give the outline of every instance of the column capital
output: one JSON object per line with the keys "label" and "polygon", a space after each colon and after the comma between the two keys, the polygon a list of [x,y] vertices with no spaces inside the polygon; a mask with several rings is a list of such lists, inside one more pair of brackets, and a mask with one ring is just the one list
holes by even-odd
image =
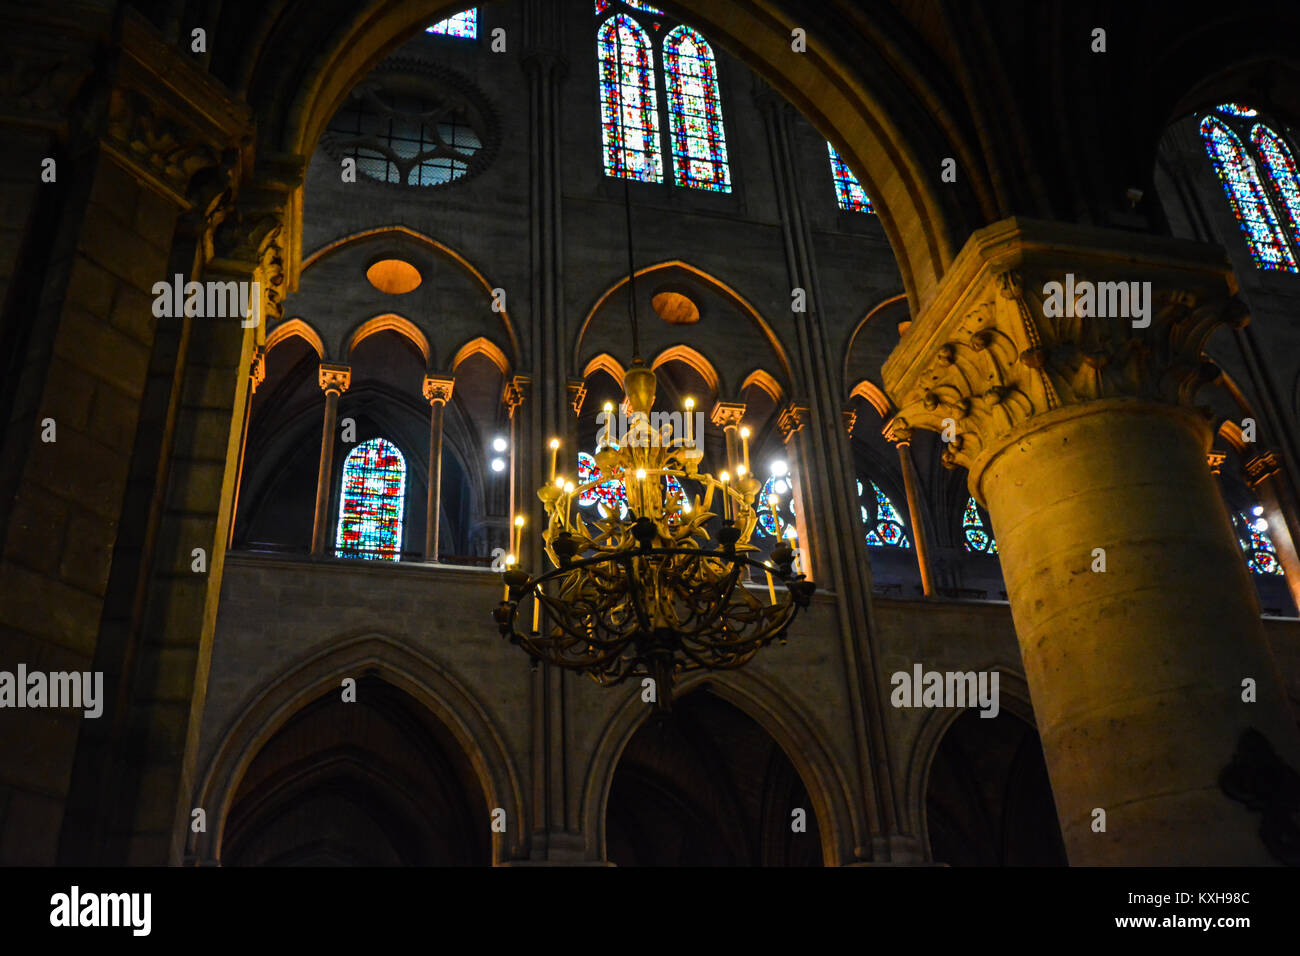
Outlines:
{"label": "column capital", "polygon": [[513,376],[506,381],[503,392],[503,401],[509,409],[509,417],[513,419],[515,412],[527,399],[531,389],[531,376],[519,374]]}
{"label": "column capital", "polygon": [[778,426],[785,444],[789,444],[795,435],[808,425],[810,411],[807,406],[795,403],[791,403],[782,410],[778,418]]}
{"label": "column capital", "polygon": [[440,375],[426,374],[423,380],[422,393],[431,405],[436,404],[446,405],[452,397],[454,386],[454,375]]}
{"label": "column capital", "polygon": [[1222,466],[1226,461],[1226,454],[1212,451],[1207,453],[1206,460],[1212,475],[1219,476]]}
{"label": "column capital", "polygon": [[256,346],[253,350],[250,362],[250,373],[251,391],[255,393],[260,384],[266,380],[266,349],[262,346]]}
{"label": "column capital", "polygon": [[724,429],[739,426],[743,419],[747,406],[743,403],[719,402],[715,403],[711,413],[711,423]]}
{"label": "column capital", "polygon": [[1029,419],[1062,407],[1122,397],[1190,406],[1198,389],[1219,375],[1201,353],[1210,335],[1223,324],[1242,327],[1248,319],[1227,260],[1218,247],[1168,238],[1034,220],[1007,219],[972,234],[937,291],[883,367],[885,389],[898,411],[890,426],[941,431],[948,420],[957,431],[942,455],[945,465],[970,467],[997,448]]}
{"label": "column capital", "polygon": [[1269,478],[1280,473],[1282,469],[1281,463],[1276,453],[1270,449],[1258,453],[1243,463],[1243,469],[1248,485],[1254,488]]}
{"label": "column capital", "polygon": [[856,409],[850,408],[842,408],[842,418],[847,434],[851,439],[856,424],[857,414]]}
{"label": "column capital", "polygon": [[567,390],[570,404],[573,410],[575,417],[580,417],[581,413],[581,409],[584,403],[587,392],[585,381],[583,380],[570,379],[567,383]]}
{"label": "column capital", "polygon": [[351,373],[350,366],[322,363],[319,367],[319,387],[326,392],[334,391],[340,394],[344,392],[350,387]]}

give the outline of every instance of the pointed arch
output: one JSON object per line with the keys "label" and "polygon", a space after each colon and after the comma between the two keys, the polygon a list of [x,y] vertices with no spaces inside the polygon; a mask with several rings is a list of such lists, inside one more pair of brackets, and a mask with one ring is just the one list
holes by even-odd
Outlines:
{"label": "pointed arch", "polygon": [[1292,242],[1300,248],[1300,177],[1294,157],[1284,139],[1268,126],[1259,122],[1251,130],[1251,141],[1259,156],[1274,194],[1284,211],[1289,222],[1285,228]]}
{"label": "pointed arch", "polygon": [[[793,381],[791,366],[787,352],[772,327],[751,303],[729,284],[707,272],[682,260],[674,259],[647,266],[635,271],[637,280],[652,273],[674,269],[679,269],[696,277],[723,295],[746,314],[767,341],[780,365],[780,370],[787,384]],[[587,313],[576,335],[571,367],[576,370],[582,366],[581,353],[586,333],[595,317],[608,300],[628,283],[627,277],[623,276],[600,295]]]}
{"label": "pointed arch", "polygon": [[873,383],[864,379],[856,384],[850,392],[850,398],[861,398],[871,404],[884,420],[891,417],[891,403],[883,391]]}
{"label": "pointed arch", "polygon": [[962,517],[962,527],[963,549],[968,552],[991,554],[998,554],[996,541],[973,496],[968,498]]}
{"label": "pointed arch", "polygon": [[1237,134],[1218,118],[1206,115],[1200,125],[1200,132],[1207,152],[1213,163],[1231,207],[1241,227],[1253,259],[1261,268],[1297,272],[1297,262],[1270,203],[1257,169]]}
{"label": "pointed arch", "polygon": [[663,43],[664,71],[675,185],[727,193],[732,190],[715,54],[702,35],[684,24],[669,32]]}
{"label": "pointed arch", "polygon": [[393,331],[409,340],[420,352],[427,368],[431,367],[432,359],[431,347],[424,333],[409,320],[395,313],[386,313],[369,319],[356,328],[348,339],[342,353],[349,361],[357,346],[368,337],[384,331]]}
{"label": "pointed arch", "polygon": [[597,371],[603,371],[610,375],[621,387],[625,374],[625,369],[610,353],[601,353],[590,360],[584,368],[581,375],[584,381]]}
{"label": "pointed arch", "polygon": [[679,361],[696,371],[704,381],[708,388],[716,395],[719,388],[719,376],[713,365],[698,351],[686,345],[680,344],[665,349],[651,364],[652,370],[656,370],[667,362],[674,361]]}
{"label": "pointed arch", "polygon": [[299,273],[300,277],[323,259],[352,245],[385,237],[404,239],[439,253],[451,260],[479,285],[492,303],[493,312],[499,315],[504,327],[511,353],[517,362],[521,353],[517,333],[503,297],[497,297],[498,287],[481,271],[457,250],[425,234],[400,224],[395,224],[363,230],[341,237],[322,246],[303,259]]}
{"label": "pointed arch", "polygon": [[399,561],[401,554],[407,466],[404,458],[395,445],[380,437],[358,445],[344,460],[334,556]]}
{"label": "pointed arch", "polygon": [[637,21],[627,14],[618,14],[605,21],[599,29],[597,42],[602,120],[602,136],[605,174],[612,177],[658,183],[663,182],[663,163],[659,143],[659,118],[654,66],[654,53],[649,37]]}
{"label": "pointed arch", "polygon": [[902,514],[887,495],[873,479],[868,479],[870,493],[865,489],[862,479],[857,480],[861,520],[867,529],[865,537],[868,546],[910,549],[911,545],[906,522]]}
{"label": "pointed arch", "polygon": [[320,334],[306,322],[300,318],[293,318],[276,326],[267,336],[264,348],[268,354],[276,347],[292,337],[299,337],[305,340],[316,352],[323,361],[326,357],[326,349]]}
{"label": "pointed arch", "polygon": [[451,370],[453,374],[463,362],[473,355],[482,355],[495,365],[502,375],[509,375],[510,364],[504,352],[494,343],[485,337],[480,336],[464,344],[456,353],[451,364]]}
{"label": "pointed arch", "polygon": [[783,391],[780,385],[774,377],[763,369],[759,368],[751,372],[742,382],[738,394],[743,395],[747,389],[753,386],[762,390],[778,405],[783,401]]}

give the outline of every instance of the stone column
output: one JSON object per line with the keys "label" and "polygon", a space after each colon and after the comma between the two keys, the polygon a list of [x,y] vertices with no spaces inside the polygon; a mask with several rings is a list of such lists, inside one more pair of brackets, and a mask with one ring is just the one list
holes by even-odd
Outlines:
{"label": "stone column", "polygon": [[932,596],[934,592],[933,572],[930,561],[930,549],[920,504],[922,499],[919,482],[910,452],[910,445],[912,433],[910,429],[899,427],[892,431],[890,437],[897,445],[904,482],[916,556],[921,577],[924,596]]}
{"label": "stone column", "polygon": [[1251,791],[1251,774],[1300,764],[1300,740],[1262,630],[1257,602],[1226,510],[1204,460],[1212,439],[1207,416],[1189,407],[1198,388],[1218,375],[1201,352],[1214,329],[1246,321],[1228,264],[1219,248],[1145,235],[1027,220],[1006,220],[972,234],[941,286],[883,368],[885,387],[899,412],[891,425],[956,431],[943,460],[968,467],[970,491],[990,512],[1066,847],[1075,864],[1241,865],[1277,862],[1285,851],[1263,831],[1257,807],[1271,798]]}
{"label": "stone column", "polygon": [[[727,468],[731,473],[732,481],[736,479],[735,467],[741,463],[741,449],[739,435],[739,430],[746,408],[745,403],[731,403],[718,401],[711,412],[711,423],[724,430],[727,455]],[[715,474],[722,469],[713,469]]]}
{"label": "stone column", "polygon": [[792,403],[782,410],[778,418],[778,425],[783,441],[790,449],[788,457],[792,459],[789,477],[792,488],[792,499],[798,502],[795,514],[797,561],[797,570],[812,580],[816,579],[813,569],[814,542],[811,538],[813,524],[809,519],[808,498],[804,475],[809,473],[816,459],[811,455],[807,440],[811,433],[807,428],[809,413],[808,407]]}
{"label": "stone column", "polygon": [[1264,510],[1264,516],[1268,523],[1270,538],[1274,544],[1290,591],[1297,608],[1300,609],[1300,558],[1297,554],[1294,511],[1285,506],[1286,485],[1282,480],[1282,467],[1276,451],[1263,451],[1243,463],[1243,470],[1247,483],[1254,491]]}
{"label": "stone column", "polygon": [[317,481],[312,546],[312,556],[323,556],[328,546],[328,523],[333,457],[336,437],[338,401],[341,395],[350,386],[350,366],[321,363],[319,373],[319,383],[326,397]]}
{"label": "stone column", "polygon": [[425,560],[435,564],[438,560],[441,498],[441,467],[444,408],[451,398],[455,380],[450,376],[426,375],[423,381],[423,395],[431,404],[427,508],[425,544]]}

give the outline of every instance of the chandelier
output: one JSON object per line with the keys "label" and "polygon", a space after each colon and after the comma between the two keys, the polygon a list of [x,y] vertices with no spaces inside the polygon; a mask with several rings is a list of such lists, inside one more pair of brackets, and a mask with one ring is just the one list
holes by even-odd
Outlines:
{"label": "chandelier", "polygon": [[[799,572],[774,499],[766,503],[777,523],[778,541],[766,563],[757,559],[759,548],[750,543],[759,521],[754,499],[760,487],[744,462],[716,477],[699,469],[703,452],[697,431],[691,435],[689,403],[684,434],[678,434],[673,419],[653,429],[650,424],[657,383],[655,374],[637,359],[625,374],[624,426],[619,434],[608,415],[596,457],[600,477],[578,484],[554,473],[558,441],[552,440],[551,480],[538,491],[548,518],[542,541],[552,569],[535,577],[516,565],[505,571],[503,599],[493,613],[501,634],[539,661],[587,674],[603,685],[616,685],[634,677],[651,678],[656,713],[670,712],[674,679],[687,671],[737,669],[769,642],[785,643],[786,630],[799,610],[807,607],[816,586]],[[576,506],[587,491],[613,478],[626,487],[627,511],[609,511],[589,522]],[[753,570],[766,579],[766,591],[743,586]],[[522,541],[522,518],[516,518],[511,550],[518,555]],[[520,628],[520,619],[525,603],[531,603],[531,627]],[[684,489],[699,487],[692,501]],[[708,530],[718,521],[715,541]]]}

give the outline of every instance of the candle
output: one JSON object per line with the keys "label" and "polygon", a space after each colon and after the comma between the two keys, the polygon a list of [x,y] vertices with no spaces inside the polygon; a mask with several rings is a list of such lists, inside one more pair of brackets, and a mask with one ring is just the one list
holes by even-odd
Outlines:
{"label": "candle", "polygon": [[750,463],[749,458],[748,440],[750,435],[750,431],[748,427],[741,427],[740,434],[742,440],[743,456],[743,466],[746,472],[748,472]]}
{"label": "candle", "polygon": [[514,522],[515,532],[514,539],[512,543],[512,549],[516,554],[521,552],[522,540],[522,529],[525,522],[524,516],[520,515],[515,517]]}
{"label": "candle", "polygon": [[613,413],[614,407],[612,403],[606,402],[603,408],[605,415],[605,421],[604,434],[602,440],[602,444],[606,446],[612,444],[612,429]]}
{"label": "candle", "polygon": [[539,633],[540,597],[540,592],[535,590],[534,597],[532,631],[533,635]]}
{"label": "candle", "polygon": [[646,473],[645,469],[637,469],[635,473],[637,492],[637,509],[641,514],[645,514],[648,504],[645,485]]}
{"label": "candle", "polygon": [[730,509],[727,492],[728,488],[729,475],[726,471],[722,471],[719,476],[723,501],[723,516],[724,520],[730,519]]}
{"label": "candle", "polygon": [[[774,588],[774,581],[770,570],[765,571],[769,593],[770,601],[773,606],[776,604],[776,598]],[[770,568],[770,563],[768,565]]]}
{"label": "candle", "polygon": [[553,438],[550,442],[551,455],[550,474],[551,480],[554,480],[556,472],[556,463],[557,451],[560,444],[559,440]]}
{"label": "candle", "polygon": [[[509,584],[503,584],[503,602],[508,602],[509,598]],[[505,560],[507,571],[514,561],[514,554],[507,554]]]}
{"label": "candle", "polygon": [[693,417],[694,399],[688,397],[685,401],[686,416],[685,427],[685,446],[694,448],[693,427]]}

